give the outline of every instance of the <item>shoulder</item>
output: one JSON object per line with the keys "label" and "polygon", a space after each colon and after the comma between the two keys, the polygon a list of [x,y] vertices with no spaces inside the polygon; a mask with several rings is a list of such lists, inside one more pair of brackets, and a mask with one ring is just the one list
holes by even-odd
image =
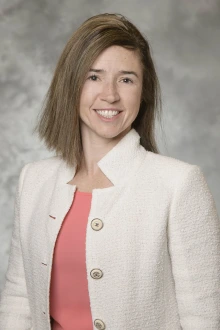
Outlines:
{"label": "shoulder", "polygon": [[24,165],[32,169],[37,170],[46,169],[50,170],[55,169],[61,164],[62,160],[59,156],[53,156],[43,159],[27,163],[28,164]]}
{"label": "shoulder", "polygon": [[148,151],[148,156],[146,157],[145,170],[148,166],[150,172],[154,177],[159,182],[165,186],[169,189],[174,189],[179,185],[181,185],[187,180],[194,178],[204,181],[205,180],[204,175],[200,166],[172,157],[154,153]]}
{"label": "shoulder", "polygon": [[50,172],[56,171],[59,167],[62,161],[62,159],[58,156],[54,156],[32,162],[30,162],[23,166],[26,167],[28,171],[41,172],[43,171]]}
{"label": "shoulder", "polygon": [[149,157],[148,157],[154,167],[159,171],[163,173],[167,173],[168,174],[172,172],[173,176],[174,175],[182,173],[189,171],[192,167],[197,166],[197,165],[169,156],[161,155],[163,154],[158,154],[148,151]]}
{"label": "shoulder", "polygon": [[28,181],[32,181],[33,182],[37,180],[39,182],[49,178],[55,175],[56,175],[57,172],[60,166],[63,161],[62,160],[59,156],[53,156],[47,158],[27,163],[23,166],[21,171],[20,176],[22,176],[22,180]]}

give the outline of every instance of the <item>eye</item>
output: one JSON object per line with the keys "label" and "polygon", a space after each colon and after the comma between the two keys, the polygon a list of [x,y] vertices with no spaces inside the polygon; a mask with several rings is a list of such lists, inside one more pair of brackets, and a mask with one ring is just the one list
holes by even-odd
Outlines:
{"label": "eye", "polygon": [[133,83],[133,81],[129,78],[123,78],[123,81],[125,81],[125,80],[130,82],[128,83]]}
{"label": "eye", "polygon": [[89,80],[96,81],[98,77],[96,75],[92,75],[88,77]]}

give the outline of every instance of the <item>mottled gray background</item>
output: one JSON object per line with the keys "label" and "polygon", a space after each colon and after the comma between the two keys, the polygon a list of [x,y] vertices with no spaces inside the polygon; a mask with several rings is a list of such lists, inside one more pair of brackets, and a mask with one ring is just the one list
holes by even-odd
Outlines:
{"label": "mottled gray background", "polygon": [[21,168],[26,163],[51,156],[42,143],[31,133],[58,59],[64,46],[74,30],[86,19],[99,13],[120,13],[126,16],[143,32],[150,42],[162,89],[163,103],[163,125],[166,141],[158,128],[158,142],[162,154],[201,166],[216,202],[217,208],[220,214],[220,199],[219,194],[220,178],[219,174],[220,160],[219,146],[220,142],[220,115],[219,106],[220,84],[220,2],[216,0],[143,0],[139,1],[71,0],[1,0],[0,11],[0,54],[1,58],[0,69],[0,130],[1,134],[0,143],[1,196],[0,205],[1,214],[0,229],[0,292],[4,283],[12,229],[15,189]]}

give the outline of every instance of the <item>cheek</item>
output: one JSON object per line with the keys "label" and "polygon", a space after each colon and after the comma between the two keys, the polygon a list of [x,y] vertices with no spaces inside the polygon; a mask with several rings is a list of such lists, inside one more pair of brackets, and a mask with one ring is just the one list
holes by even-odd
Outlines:
{"label": "cheek", "polygon": [[85,103],[88,97],[88,93],[86,88],[83,88],[81,93],[80,100],[80,101],[82,104]]}
{"label": "cheek", "polygon": [[135,106],[139,108],[141,97],[141,91],[137,90],[133,90],[128,93],[125,94],[127,95],[123,98],[125,99],[127,104],[128,104],[128,107],[130,104],[130,107],[134,107]]}
{"label": "cheek", "polygon": [[81,97],[80,98],[80,102],[81,104],[85,104],[86,105],[91,103],[91,101],[95,99],[97,93],[95,88],[90,87],[86,86],[82,89]]}

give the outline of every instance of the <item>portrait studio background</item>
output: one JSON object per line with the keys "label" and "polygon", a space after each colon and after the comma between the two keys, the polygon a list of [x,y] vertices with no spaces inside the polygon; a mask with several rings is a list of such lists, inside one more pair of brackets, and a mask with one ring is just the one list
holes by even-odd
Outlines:
{"label": "portrait studio background", "polygon": [[32,132],[36,119],[52,77],[53,71],[64,46],[74,30],[88,18],[99,13],[119,13],[124,15],[134,23],[149,40],[162,89],[163,111],[162,123],[164,132],[157,126],[157,139],[161,153],[187,162],[201,166],[216,202],[217,208],[220,215],[220,177],[219,173],[220,163],[220,122],[219,99],[220,72],[219,59],[220,43],[220,2],[216,0],[187,0],[183,1],[173,0],[112,1],[88,0],[37,0],[1,0],[0,11],[0,37],[1,41],[0,86],[1,105],[0,110],[0,145],[1,149],[0,160],[1,167],[0,184],[0,209],[1,213],[0,230],[0,293],[3,288],[8,261],[14,209],[15,189],[20,171],[24,164],[52,156]]}

